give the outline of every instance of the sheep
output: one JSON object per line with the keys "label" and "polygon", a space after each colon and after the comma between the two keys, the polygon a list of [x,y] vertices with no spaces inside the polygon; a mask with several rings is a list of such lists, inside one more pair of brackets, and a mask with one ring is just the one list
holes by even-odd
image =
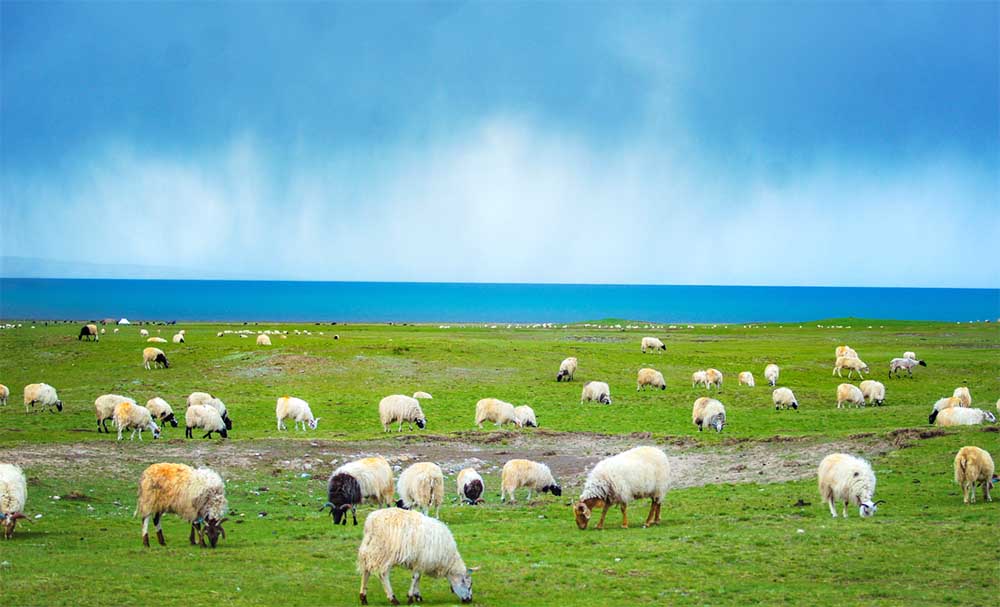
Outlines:
{"label": "sheep", "polygon": [[114,413],[114,422],[118,429],[117,440],[122,440],[122,431],[132,429],[130,440],[133,440],[137,432],[142,442],[142,430],[152,431],[154,439],[158,439],[160,435],[159,428],[152,418],[150,411],[145,407],[135,404],[133,400],[128,399],[120,402],[116,405]]}
{"label": "sheep", "polygon": [[232,430],[233,424],[226,406],[222,400],[208,393],[202,392],[193,392],[186,398],[186,405],[189,407],[195,405],[203,405],[212,407],[217,411],[223,420],[227,430]]}
{"label": "sheep", "polygon": [[568,357],[562,361],[556,379],[557,382],[564,381],[572,381],[578,366],[578,361],[576,357]]}
{"label": "sheep", "polygon": [[955,407],[962,407],[964,406],[961,399],[953,396],[954,397],[945,397],[938,400],[934,405],[931,413],[928,418],[928,424],[934,424],[939,413],[944,410]]}
{"label": "sheep", "polygon": [[494,425],[498,427],[508,423],[517,423],[514,405],[495,398],[485,398],[478,401],[476,405],[475,418],[475,423],[479,429],[483,429],[483,421],[489,421],[494,422]]}
{"label": "sheep", "polygon": [[426,392],[422,391],[418,391],[413,394],[412,398],[420,400],[425,399],[433,399],[432,395]]}
{"label": "sheep", "polygon": [[15,465],[0,463],[0,523],[3,527],[4,539],[12,539],[18,519],[27,519],[23,512],[27,497],[27,485],[25,476],[21,468]]}
{"label": "sheep", "polygon": [[586,383],[583,387],[581,398],[581,403],[588,401],[594,401],[606,404],[611,404],[610,389],[606,382],[592,381]]}
{"label": "sheep", "polygon": [[147,370],[151,370],[151,365],[154,367],[158,367],[162,365],[163,368],[169,368],[169,362],[163,351],[154,347],[148,347],[143,350],[143,360],[144,366]]}
{"label": "sheep", "polygon": [[0,406],[6,406],[8,401],[10,392],[8,387],[0,383]]}
{"label": "sheep", "polygon": [[221,332],[217,332],[217,337],[224,337],[224,332],[220,331]]}
{"label": "sheep", "polygon": [[399,425],[397,431],[401,433],[402,425],[405,421],[412,431],[414,422],[419,429],[425,429],[427,421],[417,399],[408,396],[396,394],[382,398],[379,404],[379,416],[385,432],[390,432],[390,424],[397,421]]}
{"label": "sheep", "polygon": [[161,337],[156,336],[152,337],[151,337],[146,340],[149,343],[167,343],[167,340]]}
{"label": "sheep", "polygon": [[667,389],[663,375],[660,372],[650,368],[643,368],[638,371],[637,380],[637,391],[638,391],[645,387],[650,386],[663,390]]}
{"label": "sheep", "polygon": [[514,423],[519,427],[538,427],[537,419],[533,410],[530,406],[526,405],[514,407]]}
{"label": "sheep", "polygon": [[36,383],[25,386],[23,399],[26,413],[33,409],[36,403],[48,408],[51,412],[53,405],[60,413],[63,409],[63,402],[59,399],[55,389],[50,385],[43,383]]}
{"label": "sheep", "polygon": [[991,423],[996,423],[997,419],[993,413],[982,409],[958,407],[952,407],[939,412],[935,420],[936,425],[941,426],[978,425],[986,422]]}
{"label": "sheep", "polygon": [[693,373],[691,377],[692,387],[696,387],[698,385],[703,385],[707,388],[708,386],[706,373],[704,370],[700,370]]}
{"label": "sheep", "polygon": [[384,458],[376,456],[350,462],[336,468],[328,480],[328,500],[320,510],[329,508],[334,524],[346,525],[348,510],[352,514],[354,525],[357,526],[356,509],[365,499],[381,506],[392,505],[395,490],[392,469]]}
{"label": "sheep", "polygon": [[176,344],[185,343],[185,337],[183,333],[176,333],[172,338],[172,342]]}
{"label": "sheep", "polygon": [[367,606],[367,584],[372,573],[376,574],[381,580],[388,599],[394,605],[398,604],[390,582],[390,571],[395,566],[401,566],[413,571],[412,580],[407,596],[409,604],[423,602],[419,585],[421,574],[427,574],[433,577],[447,577],[453,591],[463,603],[472,603],[472,573],[479,568],[467,568],[459,553],[454,539],[448,527],[443,523],[419,513],[400,509],[390,509],[372,513],[365,522],[363,539],[358,550],[358,570],[361,574],[360,603]]}
{"label": "sheep", "polygon": [[976,484],[982,485],[984,501],[992,502],[990,493],[994,482],[998,480],[994,473],[995,467],[991,455],[983,449],[973,446],[965,446],[958,451],[954,463],[955,481],[961,486],[963,493],[963,500],[965,504],[975,503],[976,499],[975,494]]}
{"label": "sheep", "polygon": [[699,433],[706,427],[710,427],[715,428],[717,432],[721,432],[726,422],[726,414],[724,406],[720,401],[706,397],[702,397],[695,400],[692,411],[692,421],[698,427]]}
{"label": "sheep", "polygon": [[158,420],[163,424],[169,423],[173,427],[178,427],[178,421],[173,412],[172,408],[166,400],[160,397],[154,397],[147,401],[146,406],[154,418]]}
{"label": "sheep", "polygon": [[319,418],[315,418],[312,413],[308,403],[304,400],[286,395],[277,399],[276,406],[277,430],[280,431],[287,429],[283,421],[289,418],[293,419],[295,427],[298,431],[300,423],[302,426],[301,430],[305,432],[307,425],[309,429],[317,429]]}
{"label": "sheep", "polygon": [[544,492],[550,492],[556,496],[561,496],[562,490],[553,477],[547,465],[523,459],[514,459],[506,462],[502,468],[501,487],[501,501],[505,501],[508,495],[511,504],[515,503],[515,489],[522,487],[528,488],[527,499],[531,500],[531,493],[532,489]]}
{"label": "sheep", "polygon": [[261,346],[271,346],[271,341],[269,335],[262,334],[257,336],[256,341],[256,345]]}
{"label": "sheep", "polygon": [[884,404],[885,396],[885,386],[880,382],[873,380],[866,380],[861,382],[859,386],[865,398],[868,399],[869,404],[880,406]]}
{"label": "sheep", "polygon": [[705,369],[705,387],[708,388],[714,385],[718,391],[721,391],[723,382],[723,374],[718,370],[713,368]]}
{"label": "sheep", "polygon": [[85,324],[80,330],[78,337],[78,341],[85,337],[89,340],[98,341],[100,336],[98,332],[98,328],[96,324]]}
{"label": "sheep", "polygon": [[216,432],[223,438],[228,438],[228,431],[224,422],[217,410],[210,406],[204,405],[192,405],[185,410],[186,438],[193,438],[193,428],[198,428],[208,431],[202,438],[211,438],[212,432]]}
{"label": "sheep", "polygon": [[850,502],[859,507],[859,515],[864,518],[873,516],[882,500],[872,502],[876,487],[876,477],[869,463],[862,459],[845,453],[835,453],[827,456],[822,460],[818,468],[818,486],[821,497],[828,506],[833,517],[837,517],[836,503],[844,502],[843,517],[848,518],[847,507]]}
{"label": "sheep", "polygon": [[651,506],[643,527],[659,524],[662,502],[669,488],[671,472],[667,455],[660,448],[641,446],[623,452],[600,461],[589,473],[579,500],[574,506],[574,514],[578,528],[586,530],[594,510],[601,507],[602,513],[595,529],[602,530],[606,515],[611,506],[618,505],[622,513],[622,528],[628,528],[627,507],[634,499],[651,498]]}
{"label": "sheep", "polygon": [[764,371],[764,375],[770,386],[774,387],[779,379],[780,369],[777,365],[772,363],[767,365]]}
{"label": "sheep", "polygon": [[147,337],[150,335],[149,334],[148,330],[144,329],[140,329],[139,333],[141,337]]}
{"label": "sheep", "polygon": [[839,346],[835,349],[835,359],[843,357],[848,358],[859,358],[859,357],[856,351],[847,345],[843,345]]}
{"label": "sheep", "polygon": [[903,353],[902,357],[905,358],[913,360],[917,360],[916,354],[912,351],[908,351]]}
{"label": "sheep", "polygon": [[958,398],[962,402],[962,406],[966,407],[970,407],[972,403],[971,393],[968,388],[969,387],[961,386],[955,389],[953,393],[953,397]]}
{"label": "sheep", "polygon": [[774,390],[772,394],[772,399],[776,410],[789,407],[794,409],[798,409],[798,403],[792,391],[788,388],[782,387]]}
{"label": "sheep", "polygon": [[197,531],[200,546],[206,547],[205,539],[207,535],[210,547],[215,548],[219,537],[226,538],[223,524],[229,519],[225,516],[228,508],[224,484],[219,474],[208,468],[195,469],[187,465],[174,463],[157,463],[146,468],[140,478],[137,504],[135,515],[142,517],[142,544],[149,548],[148,525],[151,517],[156,528],[158,544],[165,546],[160,519],[164,513],[173,513],[188,521],[191,525],[189,539],[190,545],[196,545],[195,536]]}
{"label": "sheep", "polygon": [[482,497],[485,489],[484,481],[480,474],[474,469],[470,467],[464,469],[459,472],[456,478],[456,483],[458,495],[460,500],[471,505],[476,505],[484,501]]}
{"label": "sheep", "polygon": [[418,462],[408,467],[400,474],[397,485],[400,498],[398,505],[407,509],[420,508],[425,515],[429,514],[429,508],[435,507],[435,518],[440,518],[440,509],[444,495],[444,479],[442,470],[438,465],[430,462]]}
{"label": "sheep", "polygon": [[836,391],[837,405],[837,409],[842,408],[844,402],[851,403],[858,407],[863,407],[865,404],[865,399],[861,390],[857,387],[848,383],[840,383]]}
{"label": "sheep", "polygon": [[648,350],[659,351],[665,351],[666,347],[660,339],[653,337],[643,337],[641,341],[641,352],[645,354]]}
{"label": "sheep", "polygon": [[907,358],[893,358],[890,362],[889,372],[888,374],[889,378],[893,378],[893,372],[898,379],[900,369],[903,369],[907,371],[909,377],[912,379],[912,369],[916,366],[927,366],[925,362],[926,361]]}
{"label": "sheep", "polygon": [[755,387],[755,381],[753,376],[750,371],[739,372],[738,379],[738,385],[746,385],[749,387]]}
{"label": "sheep", "polygon": [[113,421],[115,409],[121,402],[134,402],[133,400],[123,396],[114,394],[105,394],[97,398],[94,402],[95,412],[98,432],[111,433],[107,426],[107,420],[111,419]]}
{"label": "sheep", "polygon": [[832,374],[836,374],[838,377],[842,377],[841,370],[845,368],[849,369],[849,378],[852,378],[853,372],[857,371],[863,380],[863,372],[869,372],[870,370],[867,364],[865,364],[860,358],[838,357]]}

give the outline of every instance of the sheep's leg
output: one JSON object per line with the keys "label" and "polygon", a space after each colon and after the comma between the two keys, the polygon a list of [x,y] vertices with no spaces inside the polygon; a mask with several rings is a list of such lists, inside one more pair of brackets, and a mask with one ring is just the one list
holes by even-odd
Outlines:
{"label": "sheep's leg", "polygon": [[619,505],[623,516],[621,528],[625,529],[629,528],[628,527],[627,504],[623,503]]}
{"label": "sheep's leg", "polygon": [[422,602],[422,597],[420,593],[419,584],[421,574],[416,570],[413,575],[410,589],[408,593],[408,604],[418,603]]}
{"label": "sheep's leg", "polygon": [[656,507],[657,503],[654,497],[651,501],[650,509],[645,522],[643,526],[647,527],[653,524],[654,518],[656,511]]}
{"label": "sheep's leg", "polygon": [[193,434],[192,429],[191,427],[186,427],[185,432],[185,437],[188,438],[193,438]]}
{"label": "sheep's leg", "polygon": [[196,545],[195,536],[196,527],[195,523],[192,523],[189,537],[189,541],[191,545]]}
{"label": "sheep's leg", "polygon": [[983,484],[983,488],[984,500],[987,502],[993,502],[990,493],[990,481],[988,480]]}
{"label": "sheep's leg", "polygon": [[370,575],[369,571],[366,570],[362,572],[362,577],[360,589],[359,593],[360,601],[361,605],[367,605],[367,586]]}
{"label": "sheep's leg", "polygon": [[848,518],[848,511],[849,501],[845,499],[843,509],[843,516],[844,518]]}
{"label": "sheep's leg", "polygon": [[526,501],[530,502],[531,498],[531,489],[529,488],[527,492],[527,494]]}
{"label": "sheep's leg", "polygon": [[833,518],[837,518],[837,513],[834,501],[831,496],[826,500]]}
{"label": "sheep's leg", "polygon": [[[352,513],[353,525],[356,526],[358,525],[358,521],[356,515],[356,506],[352,506],[351,511]],[[344,518],[345,524],[346,526],[346,515]]]}
{"label": "sheep's leg", "polygon": [[97,429],[98,433],[102,433],[102,425],[101,420],[98,420],[97,423]]}
{"label": "sheep's leg", "polygon": [[284,429],[281,418],[280,420],[279,418],[277,421],[277,431],[281,431]]}
{"label": "sheep's leg", "polygon": [[123,428],[120,426],[118,427],[117,440],[120,441],[123,439],[122,432]]}
{"label": "sheep's leg", "polygon": [[610,503],[605,503],[602,512],[601,516],[596,529],[603,530],[606,515],[611,505]]}
{"label": "sheep's leg", "polygon": [[148,528],[150,516],[146,515],[143,519],[142,532],[142,542],[144,547],[149,547]]}
{"label": "sheep's leg", "polygon": [[969,483],[969,489],[970,501],[973,505],[976,501],[976,490],[975,481]]}
{"label": "sheep's leg", "polygon": [[395,596],[391,586],[390,579],[390,575],[388,570],[380,574],[380,578],[387,597],[392,605],[399,605],[399,603]]}
{"label": "sheep's leg", "polygon": [[661,516],[662,500],[658,500],[656,503],[656,511],[654,523],[657,524],[661,521]]}
{"label": "sheep's leg", "polygon": [[157,533],[157,538],[158,542],[161,546],[165,546],[165,541],[162,530],[161,523],[161,519],[162,513],[158,513],[154,516],[153,520]]}

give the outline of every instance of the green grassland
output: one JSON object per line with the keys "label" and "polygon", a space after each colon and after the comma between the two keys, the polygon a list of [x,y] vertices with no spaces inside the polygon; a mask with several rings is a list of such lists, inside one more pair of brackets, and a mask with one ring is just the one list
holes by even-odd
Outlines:
{"label": "green grassland", "polygon": [[[475,576],[474,597],[479,605],[622,604],[994,604],[1000,581],[1000,501],[964,506],[951,474],[954,454],[962,445],[977,445],[1000,457],[997,427],[926,431],[932,402],[964,383],[978,406],[994,410],[1000,393],[1000,329],[995,325],[840,320],[805,323],[622,331],[575,326],[549,329],[366,325],[186,324],[187,344],[159,344],[171,361],[170,370],[144,370],[138,328],[129,326],[94,343],[77,341],[75,324],[0,331],[0,382],[11,388],[11,402],[0,410],[0,461],[24,463],[29,480],[28,513],[43,516],[20,526],[14,540],[0,543],[0,594],[4,605],[234,604],[356,605],[359,577],[353,566],[362,527],[337,527],[318,511],[332,464],[314,466],[309,475],[281,462],[349,443],[364,451],[394,453],[411,445],[432,444],[442,452],[477,444],[502,461],[530,439],[561,456],[587,452],[588,437],[664,446],[677,457],[788,443],[804,446],[798,463],[814,468],[825,443],[881,445],[873,462],[879,480],[877,497],[887,500],[874,519],[831,519],[810,476],[777,482],[701,483],[670,491],[659,528],[641,529],[648,503],[633,506],[631,530],[618,529],[619,513],[611,512],[605,531],[577,531],[569,507],[581,486],[579,474],[565,480],[563,498],[548,495],[514,506],[498,504],[498,474],[487,469],[488,504],[473,508],[446,503],[442,511],[468,564],[483,566]],[[138,474],[169,447],[173,462],[212,463],[225,477],[232,515],[227,537],[215,551],[188,547],[186,524],[169,514],[163,521],[168,547],[141,548],[138,520],[132,518]],[[184,440],[182,428],[167,428],[164,441],[119,442],[96,432],[92,400],[105,393],[167,398],[181,417],[184,396],[199,389],[224,399],[235,424],[228,441]],[[836,410],[834,392],[841,379],[831,375],[834,347],[845,342],[855,348],[887,388],[886,406]],[[726,373],[722,399],[729,423],[722,434],[697,432],[690,420],[691,403],[706,390],[690,387],[690,372],[712,366]],[[429,427],[384,439],[376,404],[384,395],[427,390],[435,397],[423,403]],[[488,395],[535,408],[541,430],[474,430],[474,402]],[[323,421],[309,434],[275,431],[274,399],[287,394],[303,397]],[[53,384],[67,407],[60,413],[24,412],[20,390],[31,381]],[[762,374],[769,361],[781,365],[780,385],[793,388],[801,405],[799,411],[775,411]],[[914,371],[914,379],[886,379],[888,360],[912,349],[929,364]],[[579,404],[581,385],[592,378],[610,383],[614,405]],[[636,392],[634,375],[644,365],[663,371],[668,389]],[[289,329],[268,348],[219,330]],[[422,588],[425,604],[453,604],[455,598],[443,580],[425,579]],[[580,358],[575,382],[555,383],[559,362],[568,355]],[[639,339],[656,334],[668,345],[663,354],[640,354]],[[273,454],[258,466],[225,462],[236,453],[252,459],[259,450]],[[400,569],[393,576],[396,595],[404,598],[409,576]],[[736,386],[736,373],[752,370],[758,387]],[[371,604],[387,604],[377,581],[368,587]],[[168,341],[176,328],[161,328]]]}

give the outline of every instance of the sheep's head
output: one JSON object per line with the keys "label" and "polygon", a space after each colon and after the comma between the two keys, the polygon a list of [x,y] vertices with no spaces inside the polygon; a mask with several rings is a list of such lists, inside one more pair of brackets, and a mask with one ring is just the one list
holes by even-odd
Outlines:
{"label": "sheep's head", "polygon": [[[576,523],[580,530],[585,530],[588,526],[592,514],[592,510],[583,500],[575,504],[573,509]],[[604,503],[595,503],[595,507],[602,507]]]}
{"label": "sheep's head", "polygon": [[10,539],[13,535],[16,524],[19,519],[26,519],[27,517],[23,514],[19,512],[16,512],[11,514],[0,513],[0,522],[3,526],[5,539]]}
{"label": "sheep's head", "polygon": [[57,410],[61,412],[63,409],[63,403],[61,400],[57,400],[55,404]]}
{"label": "sheep's head", "polygon": [[159,428],[154,422],[150,422],[149,429],[153,434],[154,439],[158,439],[161,433]]}
{"label": "sheep's head", "polygon": [[797,410],[799,406],[796,400],[791,403],[791,407],[796,410]]}
{"label": "sheep's head", "polygon": [[569,374],[565,371],[560,370],[562,371],[559,371],[556,377],[556,381],[558,382],[563,381],[561,380]]}
{"label": "sheep's head", "polygon": [[611,404],[612,402],[611,397],[607,394],[601,394],[601,395],[598,401],[604,404]]}
{"label": "sheep's head", "polygon": [[926,361],[921,360],[917,363],[921,366],[927,367],[925,366],[927,366],[925,362]]}
{"label": "sheep's head", "polygon": [[861,503],[859,507],[859,515],[864,518],[874,516],[880,503],[885,503],[885,500],[879,500],[874,502],[867,500]]}
{"label": "sheep's head", "polygon": [[547,485],[541,488],[541,492],[551,492],[555,496],[561,496],[562,492],[561,488],[557,483],[552,485]]}
{"label": "sheep's head", "polygon": [[453,593],[457,595],[462,603],[472,603],[472,573],[479,570],[479,566],[467,569],[461,573],[448,575],[448,577]]}
{"label": "sheep's head", "polygon": [[172,412],[161,419],[164,424],[168,423],[174,428],[178,427],[178,421]]}
{"label": "sheep's head", "polygon": [[660,350],[666,351],[666,347],[665,344],[661,344],[658,348]]}
{"label": "sheep's head", "polygon": [[318,423],[320,419],[320,418],[317,417],[307,421],[307,424],[310,429],[315,429],[318,427]]}
{"label": "sheep's head", "polygon": [[983,410],[984,414],[985,420],[989,422],[990,423],[996,423],[997,419],[995,415],[991,412]]}
{"label": "sheep's head", "polygon": [[870,369],[868,365],[866,364],[861,367],[861,371],[862,371],[865,373],[869,373],[870,371]]}
{"label": "sheep's head", "polygon": [[219,537],[225,538],[226,536],[223,523],[229,519],[225,517],[221,519],[212,519],[210,518],[205,520],[205,534],[208,537],[209,543],[212,548],[216,547]]}
{"label": "sheep's head", "polygon": [[232,420],[231,419],[228,415],[228,411],[226,414],[222,416],[223,421],[227,430],[231,430],[233,426]]}
{"label": "sheep's head", "polygon": [[725,415],[721,413],[714,416],[709,420],[708,425],[714,428],[717,432],[721,432],[725,424]]}
{"label": "sheep's head", "polygon": [[417,426],[420,429],[424,429],[426,426],[426,419],[422,417],[421,418],[417,418],[414,422]]}
{"label": "sheep's head", "polygon": [[228,438],[228,430],[225,428],[223,428],[218,431],[219,435],[223,438]]}

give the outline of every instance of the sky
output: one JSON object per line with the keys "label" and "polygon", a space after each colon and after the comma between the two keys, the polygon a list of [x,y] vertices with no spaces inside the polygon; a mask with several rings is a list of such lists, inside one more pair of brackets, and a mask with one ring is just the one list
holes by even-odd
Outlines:
{"label": "sky", "polygon": [[993,2],[815,2],[584,3],[434,2],[187,3],[5,2],[0,9],[0,275],[325,280],[967,287],[1000,288],[1000,4]]}

